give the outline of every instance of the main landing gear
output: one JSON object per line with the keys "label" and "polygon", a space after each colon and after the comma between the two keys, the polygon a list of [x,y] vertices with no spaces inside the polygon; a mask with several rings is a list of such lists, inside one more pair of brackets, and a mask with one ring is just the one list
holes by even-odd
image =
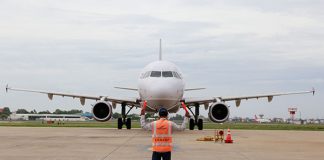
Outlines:
{"label": "main landing gear", "polygon": [[194,115],[194,118],[190,118],[189,124],[189,128],[190,130],[194,130],[195,125],[197,125],[198,129],[199,130],[203,130],[203,119],[199,118],[199,106],[201,106],[197,103],[196,105],[195,103],[195,113],[192,113],[194,112],[190,109],[192,108],[189,108],[190,112]]}
{"label": "main landing gear", "polygon": [[121,111],[122,117],[118,118],[118,126],[117,124],[118,129],[122,129],[123,125],[127,125],[126,126],[127,129],[131,129],[131,118],[127,118],[128,113],[133,109],[133,106],[131,107],[130,108],[127,112],[126,114],[126,105],[127,104],[123,103],[120,105],[122,106]]}

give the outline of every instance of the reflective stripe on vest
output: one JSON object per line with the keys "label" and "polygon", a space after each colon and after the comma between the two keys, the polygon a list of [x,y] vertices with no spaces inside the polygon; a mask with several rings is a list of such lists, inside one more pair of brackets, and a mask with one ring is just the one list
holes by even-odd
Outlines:
{"label": "reflective stripe on vest", "polygon": [[157,121],[155,121],[153,122],[152,131],[152,141],[153,151],[162,152],[168,152],[172,150],[172,125],[171,121],[169,121],[165,119],[161,119]]}

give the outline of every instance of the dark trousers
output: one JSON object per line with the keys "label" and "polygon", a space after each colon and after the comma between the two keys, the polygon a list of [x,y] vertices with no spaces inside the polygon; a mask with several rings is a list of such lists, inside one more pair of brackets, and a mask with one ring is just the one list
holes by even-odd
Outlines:
{"label": "dark trousers", "polygon": [[152,160],[161,160],[161,158],[164,160],[171,160],[171,152],[157,152],[153,151],[152,158]]}

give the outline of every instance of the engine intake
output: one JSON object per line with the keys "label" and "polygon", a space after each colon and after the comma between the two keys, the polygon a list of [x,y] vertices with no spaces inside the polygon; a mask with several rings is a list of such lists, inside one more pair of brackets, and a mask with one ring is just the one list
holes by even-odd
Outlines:
{"label": "engine intake", "polygon": [[228,119],[229,115],[229,111],[228,107],[225,103],[217,102],[215,103],[213,103],[209,108],[209,113],[208,115],[210,120],[216,123],[222,123],[226,121]]}
{"label": "engine intake", "polygon": [[102,101],[97,103],[93,106],[92,111],[92,112],[94,116],[95,120],[103,122],[106,121],[110,120],[112,116],[112,105],[106,102]]}

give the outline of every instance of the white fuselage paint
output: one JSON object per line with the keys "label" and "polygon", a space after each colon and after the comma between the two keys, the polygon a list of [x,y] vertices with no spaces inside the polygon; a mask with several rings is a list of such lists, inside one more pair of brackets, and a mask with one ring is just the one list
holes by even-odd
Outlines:
{"label": "white fuselage paint", "polygon": [[[149,64],[142,70],[138,83],[138,89],[139,95],[142,101],[147,101],[147,107],[148,105],[147,112],[154,112],[158,110],[158,109],[162,107],[166,108],[169,112],[174,113],[178,111],[180,107],[180,101],[183,97],[185,84],[180,70],[176,65],[168,61],[164,61],[156,61]],[[170,71],[175,72],[179,74],[181,78],[171,77],[162,77],[164,76],[157,77],[145,76],[148,72],[157,71],[161,72],[166,71]]]}
{"label": "white fuselage paint", "polygon": [[254,118],[255,122],[260,123],[269,123],[272,121],[270,119],[260,118],[258,118],[255,114],[255,120]]}

